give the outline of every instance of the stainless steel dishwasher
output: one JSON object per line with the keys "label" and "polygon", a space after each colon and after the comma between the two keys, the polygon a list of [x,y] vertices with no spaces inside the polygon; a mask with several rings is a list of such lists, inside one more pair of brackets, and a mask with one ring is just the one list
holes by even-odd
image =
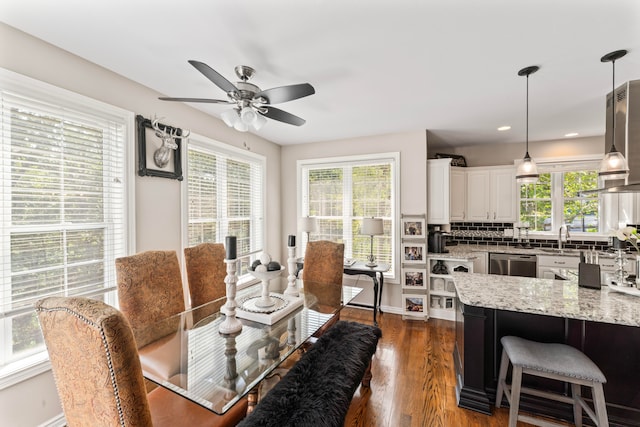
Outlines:
{"label": "stainless steel dishwasher", "polygon": [[489,253],[489,273],[493,274],[513,276],[536,277],[537,271],[537,257],[533,255],[505,254],[499,253]]}

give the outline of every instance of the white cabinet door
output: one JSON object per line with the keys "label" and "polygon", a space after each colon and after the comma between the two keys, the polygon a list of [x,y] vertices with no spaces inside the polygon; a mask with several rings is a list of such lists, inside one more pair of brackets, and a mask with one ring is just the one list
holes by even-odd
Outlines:
{"label": "white cabinet door", "polygon": [[450,206],[449,198],[450,190],[450,163],[451,159],[431,159],[427,161],[428,173],[428,217],[427,219],[429,224],[449,224]]}
{"label": "white cabinet door", "polygon": [[467,221],[498,222],[515,222],[517,218],[517,207],[515,169],[509,166],[498,166],[489,168],[470,168],[466,173],[467,181]]}
{"label": "white cabinet door", "polygon": [[460,168],[452,167],[450,173],[450,221],[463,221],[467,218],[465,216],[466,206],[466,184],[466,172]]}
{"label": "white cabinet door", "polygon": [[516,202],[517,188],[515,176],[515,169],[511,167],[491,171],[491,193],[492,221],[499,222],[515,222],[517,219],[517,206]]}
{"label": "white cabinet door", "polygon": [[467,213],[467,221],[486,222],[490,220],[490,203],[491,199],[490,188],[490,171],[485,168],[480,170],[469,170],[466,172],[467,192],[467,201],[466,205]]}

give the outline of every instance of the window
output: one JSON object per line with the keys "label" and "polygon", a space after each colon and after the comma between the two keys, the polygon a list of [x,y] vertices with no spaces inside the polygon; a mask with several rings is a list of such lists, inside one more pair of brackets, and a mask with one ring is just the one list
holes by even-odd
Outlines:
{"label": "window", "polygon": [[33,303],[44,296],[90,296],[114,303],[115,276],[114,258],[126,255],[127,235],[125,147],[133,129],[133,114],[88,99],[0,69],[0,93],[2,182],[0,186],[0,292],[0,377],[4,382],[12,374],[43,362],[47,355]]}
{"label": "window", "polygon": [[327,240],[345,243],[345,257],[366,260],[371,250],[371,237],[359,234],[363,217],[383,218],[384,235],[374,237],[373,253],[377,260],[391,265],[391,272],[395,272],[396,224],[395,217],[398,210],[398,172],[399,154],[389,154],[320,160],[311,160],[299,162],[301,181],[302,203],[300,216],[312,216],[318,218],[318,230],[310,236],[311,240]]}
{"label": "window", "polygon": [[240,275],[246,274],[251,263],[263,249],[264,223],[264,187],[265,161],[264,157],[245,151],[234,149],[201,136],[192,135],[189,140],[187,151],[187,176],[185,184],[187,188],[186,213],[187,220],[186,241],[189,247],[205,242],[224,242],[226,235],[233,235],[237,237],[237,255],[240,262]]}
{"label": "window", "polygon": [[601,221],[600,199],[597,194],[591,194],[584,196],[579,195],[580,191],[589,190],[598,188],[598,162],[583,162],[579,165],[572,163],[548,163],[539,165],[540,179],[536,184],[526,184],[520,186],[520,221],[529,223],[532,231],[557,231],[563,223],[573,232],[599,233]]}

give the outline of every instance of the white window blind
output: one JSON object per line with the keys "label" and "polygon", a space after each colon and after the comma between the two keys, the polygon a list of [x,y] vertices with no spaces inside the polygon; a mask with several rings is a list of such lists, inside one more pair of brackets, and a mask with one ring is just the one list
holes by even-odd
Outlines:
{"label": "white window blind", "polygon": [[264,176],[265,172],[264,157],[252,153],[232,150],[205,138],[195,135],[190,138],[188,143],[187,188],[187,245],[192,246],[205,242],[215,242],[224,243],[226,235],[237,236],[237,255],[240,262],[240,273],[245,274],[256,255],[264,249]]}
{"label": "white window blind", "polygon": [[0,155],[2,179],[0,186],[0,292],[0,377],[33,355],[46,354],[38,322],[33,309],[33,303],[44,296],[87,296],[105,298],[104,294],[115,288],[114,258],[126,254],[125,140],[133,119],[133,114],[105,106],[89,100],[87,105],[77,104],[80,97],[40,83],[36,90],[31,84],[24,92],[19,84],[13,84],[14,77],[1,80],[1,145]]}
{"label": "white window blind", "polygon": [[310,234],[310,240],[327,240],[345,243],[345,256],[365,261],[371,250],[371,238],[360,234],[363,217],[383,218],[384,235],[374,237],[374,255],[378,261],[388,263],[392,266],[390,272],[395,271],[396,237],[397,188],[398,183],[397,172],[397,155],[381,154],[358,160],[353,158],[320,160],[316,161],[311,160],[301,163],[302,197],[301,216],[312,216],[318,218],[318,231]]}

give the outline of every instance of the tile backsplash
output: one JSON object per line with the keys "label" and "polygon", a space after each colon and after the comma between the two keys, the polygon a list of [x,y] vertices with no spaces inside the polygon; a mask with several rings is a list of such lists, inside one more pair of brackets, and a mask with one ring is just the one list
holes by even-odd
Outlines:
{"label": "tile backsplash", "polygon": [[[456,222],[450,224],[450,229],[449,244],[492,245],[503,245],[516,247],[519,243],[517,238],[509,237],[504,237],[504,229],[513,229],[513,223],[484,223]],[[609,247],[609,241],[577,240],[573,237],[563,245],[570,249],[584,249],[593,247],[597,250],[607,250]],[[530,246],[538,248],[546,248],[557,247],[557,239],[530,239]]]}

